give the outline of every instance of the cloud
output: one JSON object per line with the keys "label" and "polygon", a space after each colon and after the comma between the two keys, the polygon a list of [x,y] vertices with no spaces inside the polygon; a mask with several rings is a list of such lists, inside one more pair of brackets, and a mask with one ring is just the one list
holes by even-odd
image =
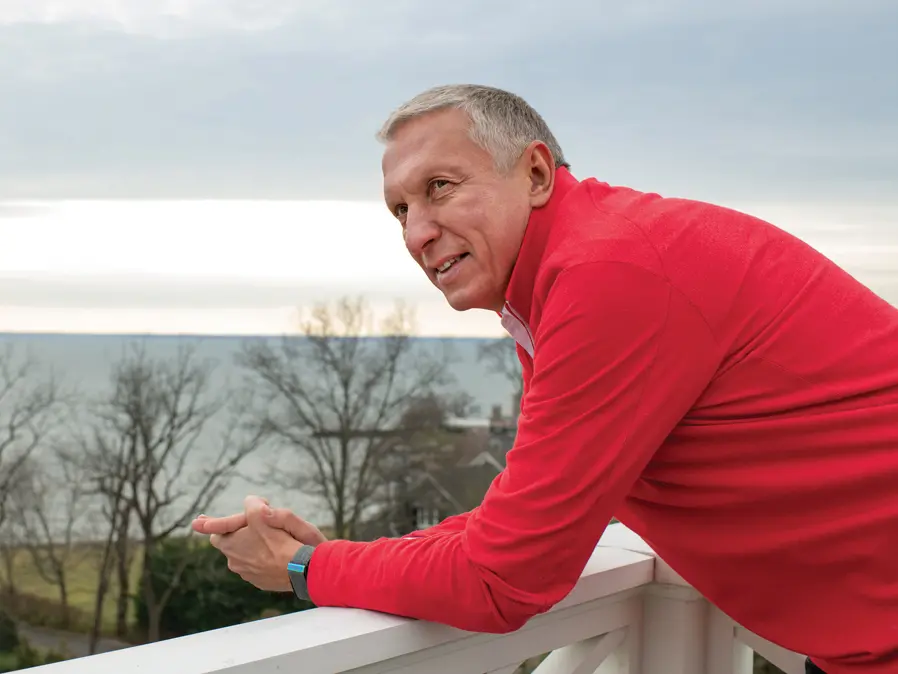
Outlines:
{"label": "cloud", "polygon": [[331,0],[128,2],[5,0],[0,11],[0,100],[16,102],[0,107],[0,198],[77,197],[379,199],[379,147],[372,136],[390,109],[419,90],[438,83],[468,81],[490,83],[520,92],[545,115],[580,173],[644,188],[705,198],[814,198],[837,191],[848,199],[888,199],[898,178],[898,91],[893,82],[898,49],[891,27],[898,18],[898,8],[889,0],[722,3],[710,0],[655,0],[629,3],[560,1],[547,8],[534,0],[482,2],[464,0],[433,7],[410,1]]}
{"label": "cloud", "polygon": [[[297,331],[297,310],[345,296],[365,296],[378,317],[387,316],[399,298],[416,311],[419,334],[464,336],[501,335],[499,323],[491,312],[454,313],[405,253],[392,221],[381,204],[334,204],[262,202],[137,202],[70,202],[38,210],[12,203],[0,227],[0,331],[35,332],[246,334],[277,334]],[[898,258],[898,205],[827,203],[735,203],[727,204],[770,220],[812,244],[886,299],[898,305],[898,279],[893,262]]]}
{"label": "cloud", "polygon": [[[556,0],[463,0],[437,5],[405,0],[0,0],[0,324],[0,328],[150,331],[275,332],[295,329],[295,306],[340,295],[366,293],[386,309],[401,294],[419,306],[422,327],[431,334],[497,334],[494,317],[453,313],[408,259],[380,202],[380,147],[372,136],[391,108],[426,87],[447,82],[483,82],[519,92],[545,116],[580,176],[742,207],[808,239],[895,303],[898,212],[898,90],[895,86],[897,4],[891,0],[776,0],[730,3],[713,0]],[[81,201],[57,204],[43,199],[113,199],[100,206]],[[186,205],[169,199],[210,200]]]}
{"label": "cloud", "polygon": [[[808,13],[821,14],[858,14],[888,8],[889,0],[857,0],[849,7],[841,0],[755,0],[751,3],[721,3],[716,0],[636,0],[626,3],[610,0],[593,1],[569,0],[555,3],[549,12],[542,0],[494,0],[486,12],[478,0],[462,0],[423,12],[421,4],[412,0],[383,0],[376,4],[361,0],[5,0],[0,7],[0,24],[35,23],[52,24],[79,23],[117,29],[127,33],[169,37],[185,37],[218,32],[264,31],[290,24],[329,23],[332,28],[361,27],[378,28],[392,26],[395,31],[383,33],[395,43],[406,44],[426,32],[429,38],[450,39],[460,28],[466,36],[473,31],[491,35],[494,40],[502,41],[516,32],[507,29],[526,27],[528,32],[547,31],[562,26],[577,33],[599,34],[649,25],[676,25],[777,17]],[[415,34],[404,33],[412,25],[419,29]],[[498,26],[505,26],[506,30],[493,31]]]}
{"label": "cloud", "polygon": [[264,31],[274,28],[301,13],[322,11],[325,2],[312,0],[257,0],[250,2],[243,0],[5,0],[0,9],[0,24],[34,23],[45,24],[70,23],[92,25],[124,32],[162,37],[179,37],[214,32]]}

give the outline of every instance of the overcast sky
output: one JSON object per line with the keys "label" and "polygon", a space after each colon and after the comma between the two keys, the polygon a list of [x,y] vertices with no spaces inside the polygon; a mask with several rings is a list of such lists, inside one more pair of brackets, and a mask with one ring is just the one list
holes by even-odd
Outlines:
{"label": "overcast sky", "polygon": [[[229,242],[245,240],[258,225],[208,209],[175,227],[205,228],[194,250],[172,238],[150,258],[140,258],[123,238],[96,248],[102,227],[125,226],[144,238],[153,236],[154,223],[104,205],[100,216],[62,205],[42,220],[19,200],[74,199],[229,199],[334,200],[329,210],[318,209],[301,242],[323,268],[345,269],[347,235],[319,238],[323,227],[373,226],[398,265],[402,250],[374,203],[380,198],[379,147],[373,136],[383,118],[404,99],[433,84],[473,81],[508,88],[524,96],[548,119],[579,176],[745,207],[817,242],[836,236],[834,247],[867,246],[879,275],[898,245],[898,11],[896,0],[592,0],[461,0],[442,4],[397,0],[0,0],[0,228],[33,228],[14,250],[7,239],[0,284],[0,305],[26,313],[55,302],[59,311],[89,305],[40,284],[64,274],[66,254],[138,282],[146,275],[165,273],[171,257],[196,257],[226,219]],[[307,274],[279,272],[282,284],[276,292],[261,247],[256,265],[269,285],[255,297],[286,298],[295,283],[314,284]],[[42,258],[64,260],[23,286],[21,260]],[[361,288],[380,278],[381,268],[347,271],[350,287]],[[301,205],[280,211],[271,231],[286,234]],[[182,281],[176,274],[156,287],[155,306]],[[244,266],[233,258],[214,267],[196,266],[214,276]],[[83,280],[83,292],[97,296],[106,276]],[[232,289],[228,306],[260,307]],[[367,201],[365,224],[346,201]],[[84,228],[84,236],[45,238],[71,227]],[[195,301],[202,305],[212,291],[197,280]],[[413,291],[438,300],[422,280]],[[405,285],[416,270],[406,265],[400,275]],[[117,270],[102,266],[110,258],[122,262]],[[138,305],[147,293],[124,294]],[[240,273],[224,275],[222,289]],[[85,262],[78,274],[92,275]]]}
{"label": "overcast sky", "polygon": [[884,198],[898,186],[898,4],[893,0],[630,0],[464,0],[435,4],[411,0],[3,0],[0,5],[0,194],[9,197],[159,196],[333,198],[376,198],[379,194],[379,151],[372,135],[390,109],[422,88],[443,82],[474,81],[510,88],[524,96],[546,116],[579,173],[650,189],[704,196],[786,198]]}

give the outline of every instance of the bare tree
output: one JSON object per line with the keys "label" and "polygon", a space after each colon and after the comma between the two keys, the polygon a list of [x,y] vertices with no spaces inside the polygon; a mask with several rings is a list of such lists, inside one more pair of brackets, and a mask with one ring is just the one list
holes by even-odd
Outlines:
{"label": "bare tree", "polygon": [[177,578],[160,592],[151,579],[151,561],[159,542],[185,528],[191,519],[208,507],[235,474],[240,463],[261,444],[261,430],[247,426],[239,400],[214,379],[214,363],[198,359],[196,345],[182,345],[173,359],[150,359],[142,345],[132,344],[112,372],[110,395],[95,408],[97,419],[87,453],[94,468],[93,482],[106,499],[105,510],[109,525],[107,565],[113,558],[118,562],[120,591],[126,591],[130,549],[128,541],[132,529],[139,539],[142,562],[140,589],[148,611],[148,641],[159,640],[161,614],[177,585]]}
{"label": "bare tree", "polygon": [[[17,559],[25,547],[25,535],[22,529],[21,523],[15,516],[7,516],[0,526],[0,564],[2,564],[2,575],[0,575],[0,597],[8,601],[11,605],[15,605],[16,595],[16,572],[18,567]],[[7,495],[8,510],[12,510],[14,505],[19,499],[21,489],[20,482],[14,481],[11,485]],[[24,469],[20,468],[19,473]]]}
{"label": "bare tree", "polygon": [[513,401],[512,416],[517,416],[523,394],[523,385],[522,368],[517,353],[515,340],[509,336],[481,344],[478,351],[478,360],[485,363],[490,372],[501,376],[513,386]]}
{"label": "bare tree", "polygon": [[85,469],[92,492],[98,497],[98,521],[103,523],[106,531],[100,536],[103,543],[97,568],[97,587],[94,599],[93,622],[89,638],[89,653],[95,653],[101,636],[105,601],[112,587],[112,573],[115,568],[118,572],[118,594],[116,604],[116,636],[125,637],[128,631],[127,610],[130,603],[130,568],[133,555],[133,547],[130,542],[131,505],[126,498],[126,490],[135,454],[132,436],[110,434],[103,421],[97,421],[72,434],[79,441],[74,452],[65,459],[76,463],[80,461]]}
{"label": "bare tree", "polygon": [[4,523],[9,495],[15,484],[20,470],[30,457],[48,437],[60,421],[66,402],[57,381],[52,375],[43,375],[34,359],[29,356],[20,357],[12,344],[8,344],[0,350],[0,525]]}
{"label": "bare tree", "polygon": [[61,628],[68,628],[72,624],[69,597],[69,584],[71,569],[82,561],[86,548],[78,545],[79,526],[85,522],[88,511],[88,494],[79,465],[66,460],[62,452],[53,452],[40,463],[32,458],[19,469],[16,488],[11,497],[10,515],[19,528],[22,548],[28,552],[34,569],[45,582],[58,589],[61,612]]}
{"label": "bare tree", "polygon": [[382,461],[396,445],[397,427],[407,406],[428,392],[449,383],[448,366],[451,354],[444,350],[438,353],[417,347],[411,338],[412,316],[399,304],[382,325],[379,338],[374,338],[374,316],[363,300],[343,299],[331,306],[318,304],[301,324],[302,336],[298,339],[285,338],[278,343],[260,340],[247,341],[238,359],[258,391],[263,405],[256,410],[257,426],[283,450],[291,450],[298,463],[291,469],[281,461],[269,478],[277,485],[316,497],[331,518],[335,537],[352,539],[368,510],[377,504]]}
{"label": "bare tree", "polygon": [[0,564],[2,564],[2,574],[0,574],[0,599],[7,598],[13,604],[16,597],[16,557],[22,542],[20,528],[13,526],[8,519],[0,528]]}

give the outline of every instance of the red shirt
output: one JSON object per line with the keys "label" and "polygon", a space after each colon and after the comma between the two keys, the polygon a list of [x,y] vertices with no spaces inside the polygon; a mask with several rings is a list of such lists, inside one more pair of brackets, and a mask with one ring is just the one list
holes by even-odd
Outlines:
{"label": "red shirt", "polygon": [[561,168],[551,201],[532,215],[509,286],[503,322],[517,340],[526,383],[516,443],[480,507],[411,537],[366,543],[335,541],[317,547],[308,573],[311,598],[318,605],[359,607],[444,623],[471,631],[508,632],[557,603],[572,589],[609,520],[615,515],[643,537],[678,573],[745,628],[787,648],[812,655],[828,674],[898,672],[898,311],[803,242],[765,222],[728,209],[576,179]]}

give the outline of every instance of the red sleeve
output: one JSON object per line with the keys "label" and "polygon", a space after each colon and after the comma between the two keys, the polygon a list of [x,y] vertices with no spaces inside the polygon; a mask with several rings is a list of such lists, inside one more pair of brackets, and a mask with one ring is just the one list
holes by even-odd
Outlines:
{"label": "red sleeve", "polygon": [[406,539],[416,537],[428,537],[441,534],[451,533],[463,530],[472,514],[480,508],[475,508],[474,510],[449,517],[432,527],[412,532],[405,536]]}
{"label": "red sleeve", "polygon": [[718,365],[718,349],[702,316],[665,278],[628,264],[603,262],[579,266],[561,273],[549,294],[536,336],[534,364],[515,444],[507,457],[507,467],[461,530],[439,536],[380,540],[368,543],[333,541],[317,547],[309,568],[309,592],[318,606],[348,606],[440,622],[474,632],[505,632],[517,629],[530,618],[551,608],[571,591],[613,513],[664,440],[708,384]]}

